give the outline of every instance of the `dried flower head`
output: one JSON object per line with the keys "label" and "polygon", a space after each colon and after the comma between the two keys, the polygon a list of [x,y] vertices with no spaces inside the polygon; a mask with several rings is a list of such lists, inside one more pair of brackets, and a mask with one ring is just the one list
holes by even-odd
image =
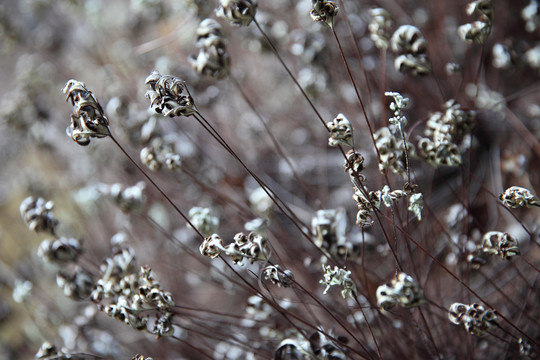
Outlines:
{"label": "dried flower head", "polygon": [[34,359],[53,360],[64,360],[73,359],[70,353],[63,349],[59,351],[56,346],[46,340],[41,346],[37,353],[35,354]]}
{"label": "dried flower head", "polygon": [[390,34],[390,30],[392,26],[392,20],[389,12],[383,8],[371,8],[369,12],[371,20],[368,26],[368,31],[369,29],[371,39],[374,43],[377,48],[382,49],[387,49],[389,44]]}
{"label": "dried flower head", "polygon": [[334,25],[334,19],[338,12],[339,8],[335,2],[326,0],[312,0],[312,9],[310,13],[311,18],[315,21],[326,22],[332,29]]}
{"label": "dried flower head", "polygon": [[385,92],[385,96],[389,96],[393,97],[394,101],[390,103],[389,107],[394,113],[394,117],[390,118],[389,121],[392,124],[404,128],[407,123],[407,119],[403,114],[402,110],[408,107],[409,103],[409,99],[403,96],[398,92]]}
{"label": "dried flower head", "polygon": [[532,348],[532,345],[526,340],[524,340],[521,336],[518,340],[519,351],[520,355],[525,356],[529,356],[531,352]]}
{"label": "dried flower head", "polygon": [[527,6],[523,8],[521,12],[521,16],[525,22],[525,28],[527,32],[532,32],[537,31],[540,27],[540,8],[538,0],[530,0],[530,2]]}
{"label": "dried flower head", "polygon": [[152,109],[158,113],[168,117],[183,116],[188,116],[193,115],[196,111],[196,107],[184,81],[172,75],[161,75],[158,71],[154,70],[145,80],[145,84],[150,86],[145,95],[151,102]]}
{"label": "dried flower head", "polygon": [[69,273],[61,271],[56,274],[56,281],[59,288],[61,288],[65,296],[77,300],[87,300],[91,295],[95,285],[94,277],[88,272],[77,266]]}
{"label": "dried flower head", "polygon": [[197,30],[197,45],[199,49],[198,55],[193,55],[188,58],[193,68],[197,73],[209,76],[216,79],[221,79],[228,75],[230,64],[230,58],[226,48],[226,42],[221,31],[221,25],[215,20],[208,18],[201,22]]}
{"label": "dried flower head", "polygon": [[128,187],[122,184],[118,183],[110,185],[105,185],[101,186],[100,190],[120,207],[121,210],[128,213],[136,213],[141,211],[145,205],[146,199],[144,194],[144,190],[147,184],[141,181],[133,186]]}
{"label": "dried flower head", "polygon": [[458,28],[458,32],[461,38],[467,42],[476,42],[483,44],[491,32],[493,21],[493,8],[491,0],[477,0],[468,4],[466,11],[468,15],[472,15],[476,11],[480,16],[479,20],[474,22],[462,25]]}
{"label": "dried flower head", "polygon": [[527,207],[538,206],[540,207],[540,201],[538,197],[534,195],[531,191],[525,188],[517,186],[512,186],[507,188],[504,193],[500,194],[499,198],[503,203],[505,205],[511,208],[517,208],[525,206]]}
{"label": "dried flower head", "polygon": [[182,171],[182,162],[179,154],[175,150],[175,146],[173,142],[164,139],[159,137],[152,139],[151,143],[140,150],[140,161],[152,171],[157,171],[163,169],[170,171]]}
{"label": "dried flower head", "polygon": [[199,232],[200,231],[203,235],[208,236],[216,232],[219,226],[219,218],[211,214],[211,208],[196,207],[192,207],[189,212],[189,217],[191,222]]}
{"label": "dried flower head", "polygon": [[421,221],[422,217],[421,212],[423,210],[424,204],[423,197],[422,193],[415,193],[409,196],[408,205],[408,210],[410,211],[417,217],[418,221]]}
{"label": "dried flower head", "polygon": [[17,303],[22,303],[24,302],[30,297],[33,286],[32,282],[25,280],[15,279],[13,288],[12,295],[13,300]]}
{"label": "dried flower head", "polygon": [[330,132],[330,137],[328,141],[329,145],[332,146],[344,145],[346,146],[353,147],[353,130],[350,122],[344,115],[340,113],[336,117],[333,121],[327,123],[327,126]]}
{"label": "dried flower head", "polygon": [[291,287],[293,283],[294,277],[293,273],[289,270],[281,270],[280,265],[269,265],[263,270],[263,274],[265,279],[270,281],[274,284],[280,287]]}
{"label": "dried flower head", "polygon": [[497,326],[497,316],[495,310],[487,310],[482,306],[476,303],[469,305],[458,303],[453,303],[449,309],[448,316],[450,321],[456,325],[463,324],[469,334],[476,336],[485,336],[487,331]]}
{"label": "dried flower head", "polygon": [[130,360],[154,360],[150,357],[146,357],[142,355],[136,354],[138,355],[136,355]]}
{"label": "dried flower head", "polygon": [[339,269],[336,265],[333,270],[329,265],[322,265],[324,274],[324,279],[319,281],[321,284],[326,285],[326,287],[323,293],[326,294],[331,286],[337,285],[343,287],[341,294],[344,299],[345,299],[349,296],[354,299],[357,295],[357,290],[354,282],[350,279],[351,271],[340,268]]}
{"label": "dried flower head", "polygon": [[504,259],[510,260],[512,257],[520,254],[520,252],[517,240],[515,239],[506,232],[490,231],[483,236],[482,244],[482,248],[483,252],[488,254],[501,256]]}
{"label": "dried flower head", "polygon": [[216,15],[223,18],[227,20],[232,24],[238,26],[248,26],[251,22],[254,19],[258,3],[258,0],[220,0],[220,6],[216,10]]}
{"label": "dried flower head", "polygon": [[66,130],[69,136],[80,145],[85,146],[89,144],[92,137],[101,138],[110,136],[109,121],[105,115],[101,106],[93,94],[86,86],[83,82],[75,80],[69,80],[63,89],[63,93],[67,95],[66,101],[70,100],[74,108],[74,114],[71,115],[71,125]]}
{"label": "dried flower head", "polygon": [[49,263],[60,265],[70,262],[75,261],[83,251],[80,241],[76,239],[60,237],[59,239],[53,240],[45,239],[40,245],[38,251],[38,257],[43,260]]}
{"label": "dried flower head", "polygon": [[391,38],[391,45],[392,51],[398,55],[394,62],[395,68],[401,72],[409,72],[414,75],[424,75],[429,73],[431,69],[427,55],[427,42],[421,32],[417,27],[410,25],[401,25],[394,33]]}
{"label": "dried flower head", "polygon": [[399,273],[391,282],[390,284],[385,284],[378,287],[376,292],[378,305],[383,311],[387,311],[399,304],[404,307],[409,308],[418,306],[422,304],[426,301],[423,292],[411,276],[404,273]]}
{"label": "dried flower head", "polygon": [[210,258],[214,258],[220,255],[221,251],[224,250],[223,244],[223,240],[221,238],[218,234],[212,234],[212,235],[204,239],[203,243],[201,244],[199,249],[201,254]]}
{"label": "dried flower head", "polygon": [[58,220],[54,216],[52,212],[55,204],[51,201],[47,201],[42,198],[35,198],[31,196],[23,200],[20,206],[20,213],[29,230],[37,232],[48,232],[53,235],[55,234],[55,229],[58,224]]}

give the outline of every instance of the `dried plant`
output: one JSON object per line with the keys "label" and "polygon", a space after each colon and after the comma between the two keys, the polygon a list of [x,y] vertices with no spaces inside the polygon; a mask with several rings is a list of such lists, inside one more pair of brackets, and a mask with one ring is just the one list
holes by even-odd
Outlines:
{"label": "dried plant", "polygon": [[[0,198],[1,269],[0,349],[5,358],[67,359],[184,359],[273,360],[500,358],[536,358],[540,357],[539,291],[540,87],[539,5],[537,0],[510,3],[485,0],[448,2],[384,1],[235,0],[28,1],[10,1],[0,6],[2,69],[0,141],[3,164]],[[22,220],[14,219],[18,207]]]}

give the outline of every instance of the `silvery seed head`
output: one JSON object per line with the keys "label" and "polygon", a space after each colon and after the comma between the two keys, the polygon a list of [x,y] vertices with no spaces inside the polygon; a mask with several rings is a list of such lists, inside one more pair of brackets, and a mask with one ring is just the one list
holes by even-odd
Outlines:
{"label": "silvery seed head", "polygon": [[158,71],[154,70],[145,80],[145,84],[150,86],[145,95],[151,102],[152,109],[158,113],[168,117],[183,116],[189,116],[194,114],[196,110],[193,100],[184,81],[174,76],[168,75],[161,75]]}
{"label": "silvery seed head", "polygon": [[92,137],[99,138],[110,136],[109,121],[105,115],[103,110],[100,104],[92,93],[83,82],[76,80],[69,80],[63,89],[64,94],[66,94],[66,101],[70,101],[74,107],[74,114],[71,115],[71,124],[66,130],[67,134],[76,142],[80,145],[85,146],[89,144]]}
{"label": "silvery seed head", "polygon": [[334,19],[338,12],[339,8],[335,2],[326,0],[312,0],[312,9],[310,13],[311,18],[315,21],[324,22],[328,24],[332,29],[334,25]]}
{"label": "silvery seed head", "polygon": [[251,22],[254,19],[258,3],[257,0],[220,0],[220,6],[216,10],[216,15],[223,18],[227,20],[232,24],[238,26],[248,26]]}
{"label": "silvery seed head", "polygon": [[47,232],[53,235],[55,234],[55,229],[58,224],[58,220],[54,216],[52,212],[55,204],[51,201],[47,201],[42,198],[35,198],[31,196],[23,200],[20,206],[20,213],[23,220],[31,231],[40,232]]}

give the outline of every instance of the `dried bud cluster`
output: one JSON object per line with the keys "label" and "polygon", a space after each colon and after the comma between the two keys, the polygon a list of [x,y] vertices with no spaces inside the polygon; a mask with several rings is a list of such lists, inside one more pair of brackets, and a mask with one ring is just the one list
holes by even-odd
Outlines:
{"label": "dried bud cluster", "polygon": [[51,360],[66,360],[73,359],[72,355],[65,349],[58,350],[56,346],[47,341],[45,341],[41,346],[37,353],[35,354],[34,359]]}
{"label": "dried bud cluster", "polygon": [[57,265],[62,265],[68,262],[76,261],[78,257],[83,251],[80,241],[78,239],[61,237],[54,240],[45,239],[40,245],[37,253],[39,258],[49,263]]}
{"label": "dried bud cluster", "polygon": [[538,206],[540,207],[540,200],[529,190],[525,188],[517,186],[513,186],[506,189],[505,192],[499,195],[499,199],[502,201],[505,206],[512,208],[517,208],[525,206],[527,207]]}
{"label": "dried bud cluster", "polygon": [[271,281],[274,285],[278,285],[279,287],[283,287],[287,288],[292,286],[294,278],[293,273],[289,270],[281,270],[280,265],[269,265],[263,270],[263,274],[265,279]]}
{"label": "dried bud cluster", "polygon": [[[159,336],[170,336],[175,332],[171,321],[173,316],[171,311],[174,306],[174,302],[171,294],[161,289],[159,284],[151,275],[151,269],[147,267],[137,267],[135,257],[132,248],[122,244],[116,244],[113,248],[113,255],[105,260],[100,269],[100,276],[92,293],[92,300],[98,304],[99,308],[110,316],[123,322],[137,330],[150,332]],[[155,316],[153,330],[148,329],[147,325],[151,310]]]}
{"label": "dried bud cluster", "polygon": [[377,48],[382,49],[387,49],[389,44],[390,35],[390,31],[392,26],[392,20],[389,12],[382,8],[373,8],[369,10],[371,21],[368,26],[368,29],[370,33],[370,38],[374,43]]}
{"label": "dried bud cluster", "polygon": [[[374,138],[379,154],[379,159],[380,161],[378,167],[380,172],[384,173],[386,169],[390,169],[395,173],[405,178],[407,177],[407,173],[406,150],[409,157],[415,156],[414,144],[407,142],[407,147],[406,149],[400,132],[398,131],[394,134],[390,128],[386,127],[382,127],[374,133]],[[403,133],[406,139],[406,134],[404,131]]]}
{"label": "dried bud cluster", "polygon": [[339,8],[335,2],[326,0],[312,0],[312,9],[310,13],[311,18],[315,21],[324,22],[328,24],[332,29],[334,24],[334,19],[338,12]]}
{"label": "dried bud cluster", "polygon": [[212,258],[219,256],[223,252],[230,257],[234,264],[242,264],[244,258],[248,258],[251,264],[257,261],[263,261],[267,259],[266,239],[261,235],[251,231],[247,236],[243,233],[237,233],[234,237],[234,241],[223,247],[223,241],[219,235],[215,234],[205,238],[199,249],[202,255]]}
{"label": "dried bud cluster", "polygon": [[230,58],[226,48],[226,42],[222,33],[220,24],[215,19],[207,18],[201,22],[197,30],[197,47],[200,49],[198,55],[192,55],[188,59],[195,71],[202,75],[206,75],[213,78],[218,79],[224,78],[229,74]]}
{"label": "dried bud cluster", "polygon": [[353,147],[353,130],[350,122],[344,115],[340,113],[333,121],[327,123],[327,126],[330,132],[330,137],[328,142],[330,146],[334,146],[343,145]]}
{"label": "dried bud cluster", "polygon": [[324,279],[319,281],[321,284],[326,285],[326,287],[323,293],[326,294],[332,285],[337,285],[343,287],[341,294],[345,300],[349,295],[354,299],[357,295],[357,290],[354,282],[350,279],[351,271],[340,268],[339,269],[336,265],[333,270],[329,265],[322,265],[324,273]]}
{"label": "dried bud cluster", "polygon": [[153,139],[149,145],[141,149],[140,154],[141,162],[152,171],[157,171],[164,168],[170,171],[181,171],[182,163],[179,154],[175,152],[174,143],[166,142],[163,138],[157,137]]}
{"label": "dried bud cluster", "polygon": [[59,271],[57,272],[56,279],[57,286],[62,289],[65,296],[76,300],[85,300],[89,298],[94,288],[95,283],[94,278],[91,274],[77,265],[71,272]]}
{"label": "dried bud cluster", "polygon": [[496,231],[492,231],[484,234],[482,242],[482,248],[483,252],[492,255],[499,255],[501,258],[509,260],[514,256],[519,255],[520,252],[517,240],[515,239],[507,233],[500,232]]}
{"label": "dried bud cluster", "polygon": [[58,221],[54,216],[52,212],[55,204],[51,201],[47,201],[42,198],[35,198],[31,196],[23,200],[20,206],[20,213],[29,230],[37,232],[47,232],[54,235],[56,226],[58,225]]}
{"label": "dried bud cluster", "polygon": [[211,208],[194,207],[189,210],[189,217],[191,222],[199,232],[200,231],[203,235],[208,236],[216,232],[218,228],[219,224],[219,218],[211,215]]}
{"label": "dried bud cluster", "polygon": [[306,339],[306,337],[298,334],[295,336],[290,336],[281,341],[274,355],[274,360],[287,360],[296,359],[301,360],[314,359],[321,360],[325,359],[332,360],[344,360],[348,358],[340,347],[321,332],[315,332]]}
{"label": "dried bud cluster", "polygon": [[216,15],[223,18],[227,20],[232,24],[238,26],[248,26],[251,22],[254,19],[258,3],[257,0],[220,0],[220,6],[216,10]]}
{"label": "dried bud cluster", "polygon": [[540,29],[540,10],[539,12],[540,7],[538,1],[539,0],[530,0],[530,2],[527,6],[522,9],[521,14],[522,17],[525,22],[525,28],[527,32],[532,32],[536,31]]}
{"label": "dried bud cluster", "polygon": [[144,195],[145,183],[141,181],[135,185],[130,187],[117,183],[110,185],[101,184],[99,190],[108,197],[125,212],[132,212],[136,213],[142,210],[146,202],[146,198]]}
{"label": "dried bud cluster", "polygon": [[152,109],[158,113],[168,117],[185,116],[193,115],[196,111],[195,105],[184,81],[172,75],[161,75],[158,71],[154,70],[145,80],[145,84],[150,86],[145,95],[151,102]]}
{"label": "dried bud cluster", "polygon": [[452,99],[445,103],[445,111],[432,114],[427,122],[427,126],[424,132],[425,137],[420,139],[418,145],[420,155],[430,164],[435,167],[442,166],[459,166],[462,161],[460,148],[456,141],[465,134],[469,134],[474,125],[476,112],[462,110],[460,105]]}
{"label": "dried bud cluster", "polygon": [[391,38],[391,48],[394,53],[398,55],[394,62],[395,68],[401,72],[406,73],[410,73],[416,76],[428,74],[431,70],[427,53],[427,42],[421,32],[417,27],[410,25],[401,25],[394,33]]}
{"label": "dried bud cluster", "polygon": [[407,108],[409,104],[409,98],[403,97],[400,93],[396,92],[385,92],[385,96],[389,96],[393,97],[394,101],[389,104],[390,110],[394,111],[394,117],[389,119],[390,124],[395,125],[403,129],[407,124],[407,119],[403,113],[403,109]]}
{"label": "dried bud cluster", "polygon": [[356,174],[362,182],[365,178],[360,172],[364,170],[365,166],[364,165],[364,157],[360,153],[353,150],[349,150],[346,155],[346,159],[344,163],[344,169],[346,173],[347,171],[351,179],[351,180],[356,187],[360,187],[359,184],[356,184]]}
{"label": "dried bud cluster", "polygon": [[91,137],[102,138],[110,135],[109,122],[100,104],[92,93],[83,82],[75,80],[69,80],[63,89],[63,93],[67,95],[66,101],[70,100],[74,108],[74,114],[71,115],[71,125],[66,130],[69,136],[80,145],[85,146],[89,144]]}
{"label": "dried bud cluster", "polygon": [[322,249],[325,253],[332,257],[337,257],[342,259],[347,258],[354,258],[359,255],[360,248],[346,239],[346,235],[347,219],[345,211],[342,207],[338,209],[334,209],[318,210],[315,217],[313,217],[311,226],[315,245]]}
{"label": "dried bud cluster", "polygon": [[466,11],[467,15],[471,15],[476,11],[480,16],[479,20],[462,25],[458,29],[458,33],[463,40],[467,42],[476,42],[482,44],[485,42],[491,31],[494,15],[491,0],[477,0],[468,4]]}
{"label": "dried bud cluster", "polygon": [[484,336],[487,331],[497,326],[497,316],[495,310],[487,310],[482,306],[476,303],[469,305],[458,303],[454,303],[450,306],[448,315],[451,322],[457,325],[463,324],[469,334],[476,336]]}
{"label": "dried bud cluster", "polygon": [[519,351],[520,355],[524,356],[529,356],[531,353],[532,349],[532,345],[526,340],[520,337],[518,340]]}
{"label": "dried bud cluster", "polygon": [[391,282],[390,284],[385,284],[378,287],[376,293],[378,306],[384,311],[388,311],[393,308],[398,304],[406,308],[415,307],[421,305],[426,301],[423,292],[411,276],[404,273],[399,273]]}
{"label": "dried bud cluster", "polygon": [[146,357],[142,355],[136,354],[138,355],[136,355],[130,360],[154,360],[150,357]]}

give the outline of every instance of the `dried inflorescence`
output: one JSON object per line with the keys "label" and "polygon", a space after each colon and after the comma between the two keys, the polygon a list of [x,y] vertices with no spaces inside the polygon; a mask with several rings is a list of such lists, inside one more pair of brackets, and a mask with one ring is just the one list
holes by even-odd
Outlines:
{"label": "dried inflorescence", "polygon": [[226,48],[226,42],[221,30],[221,26],[215,19],[207,18],[201,22],[197,30],[197,45],[199,49],[199,54],[190,56],[189,60],[193,68],[197,73],[217,79],[221,79],[225,77],[229,74],[230,58]]}
{"label": "dried inflorescence", "polygon": [[55,233],[55,229],[59,222],[54,216],[52,212],[55,204],[51,201],[47,201],[42,198],[35,198],[31,196],[23,200],[20,206],[20,213],[29,230],[37,232],[47,232],[54,235]]}
{"label": "dried inflorescence", "polygon": [[140,161],[152,171],[157,171],[163,169],[170,171],[181,171],[182,167],[182,162],[179,154],[175,150],[174,143],[166,141],[160,137],[156,137],[150,142],[151,143],[140,150]]}
{"label": "dried inflorescence", "polygon": [[409,98],[404,97],[398,92],[385,92],[385,96],[393,97],[393,101],[390,103],[389,108],[394,112],[394,116],[389,119],[390,124],[397,126],[402,129],[407,125],[407,121],[406,117],[403,113],[403,110],[408,107],[409,103]]}
{"label": "dried inflorescence", "polygon": [[369,12],[371,20],[368,26],[368,31],[369,29],[371,39],[374,43],[377,48],[382,49],[387,49],[389,45],[390,36],[390,32],[392,25],[392,20],[389,12],[383,8],[371,8]]}
{"label": "dried inflorescence", "polygon": [[487,254],[494,255],[499,255],[501,258],[509,260],[513,257],[520,254],[520,252],[517,240],[505,232],[491,231],[483,235],[482,244],[482,251]]}
{"label": "dried inflorescence", "polygon": [[355,283],[350,279],[351,271],[346,269],[338,268],[336,265],[333,270],[330,265],[322,265],[324,274],[323,273],[324,279],[319,281],[321,284],[326,285],[326,287],[323,293],[326,294],[331,286],[337,285],[343,287],[341,294],[344,299],[350,296],[354,299],[357,297],[357,291]]}
{"label": "dried inflorescence", "polygon": [[136,354],[138,355],[136,355],[130,360],[152,360],[154,359],[150,357],[146,357],[142,355]]}
{"label": "dried inflorescence", "polygon": [[145,80],[145,84],[150,86],[145,95],[151,102],[152,109],[158,113],[168,117],[185,116],[193,115],[196,111],[196,107],[184,81],[172,75],[161,75],[158,71],[154,70]]}
{"label": "dried inflorescence", "polygon": [[[100,268],[100,276],[92,292],[92,300],[98,304],[99,308],[110,316],[123,322],[137,330],[150,332],[158,336],[171,336],[175,332],[172,323],[172,310],[175,304],[171,294],[161,289],[159,283],[152,277],[150,268],[137,266],[133,250],[119,241],[120,235],[116,235],[111,241],[114,245],[112,256],[106,259]],[[154,315],[154,325],[151,330],[148,326],[148,320],[152,311]]]}
{"label": "dried inflorescence", "polygon": [[194,207],[189,210],[189,216],[191,224],[200,232],[204,235],[207,236],[216,232],[219,226],[219,218],[211,214],[211,208]]}
{"label": "dried inflorescence", "polygon": [[146,198],[144,194],[144,190],[147,185],[143,182],[139,182],[133,186],[129,186],[129,187],[119,183],[108,185],[102,184],[98,189],[119,206],[121,210],[127,213],[136,213],[142,210],[146,202]]}
{"label": "dried inflorescence", "polygon": [[521,14],[522,17],[525,22],[525,28],[527,32],[534,32],[540,29],[540,8],[538,0],[530,0],[528,5],[522,9]]}
{"label": "dried inflorescence", "polygon": [[494,17],[493,10],[493,6],[490,0],[477,0],[468,4],[466,12],[469,16],[476,12],[480,15],[479,20],[462,25],[458,29],[458,33],[463,40],[467,42],[476,42],[482,44],[484,43],[491,32]]}
{"label": "dried inflorescence", "polygon": [[[374,139],[379,155],[379,163],[378,167],[380,172],[384,173],[386,169],[390,169],[395,173],[405,178],[407,177],[407,155],[411,157],[415,156],[415,149],[413,144],[407,141],[406,144],[406,148],[400,132],[393,133],[389,127],[382,127],[374,133]],[[403,135],[407,135],[404,131]]]}
{"label": "dried inflorescence", "polygon": [[346,235],[347,219],[345,211],[342,207],[337,209],[332,209],[318,210],[312,220],[312,233],[315,245],[322,249],[324,253],[332,257],[345,258],[354,258],[359,255],[360,247],[348,241]]}
{"label": "dried inflorescence", "polygon": [[323,335],[322,330],[314,333],[307,338],[299,334],[295,334],[288,337],[281,341],[276,350],[274,356],[274,360],[291,360],[295,359],[300,360],[306,360],[310,359],[321,360],[345,360],[347,357],[341,347],[324,334]]}
{"label": "dried inflorescence", "polygon": [[37,353],[34,355],[34,359],[49,360],[66,360],[73,359],[72,355],[65,349],[58,350],[56,346],[46,340],[41,346]]}
{"label": "dried inflorescence", "polygon": [[54,240],[46,239],[40,245],[37,253],[39,258],[49,263],[57,265],[62,265],[66,263],[76,261],[79,256],[83,251],[80,240],[73,238],[60,237],[60,238]]}
{"label": "dried inflorescence", "polygon": [[333,121],[327,123],[327,126],[330,132],[330,137],[327,143],[331,146],[345,145],[346,146],[353,147],[353,130],[350,121],[341,113],[336,116]]}
{"label": "dried inflorescence", "polygon": [[499,198],[507,207],[514,208],[525,207],[540,206],[540,201],[538,197],[534,195],[531,191],[525,188],[517,186],[511,186],[504,191],[501,195],[500,193]]}
{"label": "dried inflorescence", "polygon": [[418,143],[419,153],[428,163],[435,167],[442,166],[459,166],[462,161],[460,147],[456,142],[466,134],[470,133],[474,125],[476,112],[463,110],[460,105],[452,99],[446,102],[444,112],[437,112],[432,114],[429,119],[424,133],[425,137],[421,138]]}
{"label": "dried inflorescence", "polygon": [[322,0],[312,0],[312,9],[310,13],[311,18],[315,21],[324,22],[328,24],[332,29],[334,25],[334,19],[338,12],[339,8],[334,1]]}
{"label": "dried inflorescence", "polygon": [[61,271],[57,272],[56,279],[57,286],[61,288],[65,296],[77,300],[87,300],[91,295],[95,285],[94,277],[90,273],[78,266],[76,266],[71,272]]}
{"label": "dried inflorescence", "polygon": [[453,303],[449,309],[448,316],[450,321],[456,325],[463,324],[468,333],[475,336],[485,336],[487,331],[497,326],[497,316],[495,310],[486,310],[483,306],[476,303],[469,305],[458,303]]}
{"label": "dried inflorescence", "polygon": [[258,0],[220,0],[220,6],[216,10],[216,15],[223,18],[227,20],[232,24],[238,26],[248,26],[254,19],[258,3]]}
{"label": "dried inflorescence", "polygon": [[292,286],[294,280],[294,276],[291,270],[281,270],[280,265],[268,265],[263,271],[263,275],[265,279],[280,287],[288,288]]}
{"label": "dried inflorescence", "polygon": [[72,79],[68,81],[63,89],[63,93],[67,95],[66,101],[70,100],[74,108],[74,114],[71,115],[71,124],[66,131],[71,138],[80,145],[85,146],[90,143],[90,138],[102,138],[110,135],[109,122],[100,104],[91,91],[87,89],[86,85],[80,81]]}
{"label": "dried inflorescence", "polygon": [[208,257],[213,258],[218,257],[223,251],[232,260],[234,264],[241,264],[245,258],[249,259],[250,263],[254,263],[256,261],[265,261],[268,257],[266,246],[266,239],[261,235],[252,231],[247,236],[243,233],[237,233],[234,237],[234,241],[223,247],[223,241],[218,234],[213,234],[205,239],[199,248],[201,254]]}
{"label": "dried inflorescence", "polygon": [[398,304],[406,308],[415,307],[425,303],[426,300],[423,292],[411,276],[404,273],[399,273],[391,282],[390,284],[385,284],[378,287],[376,293],[378,306],[384,311],[388,311],[395,307]]}
{"label": "dried inflorescence", "polygon": [[401,72],[406,73],[410,73],[414,75],[427,75],[431,70],[427,53],[427,42],[421,32],[417,27],[410,25],[402,25],[394,32],[391,38],[391,48],[394,53],[398,55],[394,62],[395,68]]}

